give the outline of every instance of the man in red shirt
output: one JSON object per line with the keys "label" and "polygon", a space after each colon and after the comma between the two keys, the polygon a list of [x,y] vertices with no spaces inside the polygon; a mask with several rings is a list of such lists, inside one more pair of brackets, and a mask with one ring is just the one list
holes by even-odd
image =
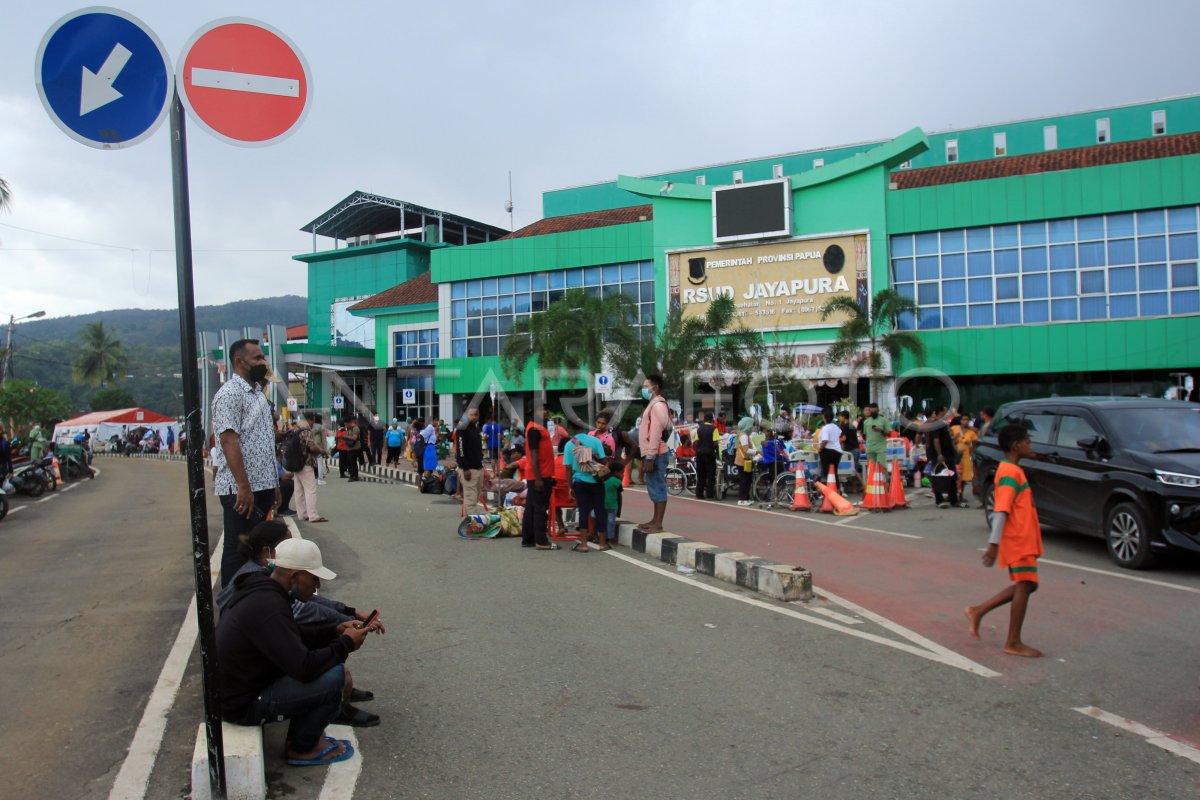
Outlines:
{"label": "man in red shirt", "polygon": [[522,520],[522,547],[544,550],[556,549],[547,536],[547,521],[550,497],[555,483],[554,474],[555,466],[554,449],[549,432],[545,427],[547,409],[544,405],[535,405],[531,420],[526,427],[526,451],[529,462],[529,472],[532,482],[527,484],[527,494],[526,505]]}

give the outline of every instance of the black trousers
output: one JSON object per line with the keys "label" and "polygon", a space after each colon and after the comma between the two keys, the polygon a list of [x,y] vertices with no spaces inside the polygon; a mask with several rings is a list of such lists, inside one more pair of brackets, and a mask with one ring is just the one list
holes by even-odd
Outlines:
{"label": "black trousers", "polygon": [[740,501],[748,501],[750,498],[750,492],[754,474],[753,467],[753,461],[749,464],[739,468],[739,486],[738,493]]}
{"label": "black trousers", "polygon": [[532,480],[527,482],[527,494],[525,510],[522,519],[522,544],[528,546],[549,544],[549,539],[547,535],[547,527],[550,498],[555,482],[553,478],[543,478],[543,490],[539,492]]}
{"label": "black trousers", "polygon": [[249,518],[240,515],[234,509],[236,502],[236,494],[220,495],[219,499],[223,510],[223,544],[220,571],[222,588],[228,584],[235,574],[247,561],[246,557],[239,552],[240,536],[249,533],[266,515],[275,503],[275,488],[257,491],[253,492],[253,503],[259,513],[255,513]]}
{"label": "black trousers", "polygon": [[830,488],[840,493],[840,489],[838,485],[837,468],[842,456],[842,452],[826,448],[821,450],[819,454],[820,474],[820,480],[824,483],[832,467],[835,478],[834,483]]}
{"label": "black trousers", "polygon": [[339,451],[340,462],[339,467],[340,472],[344,477],[348,471],[351,479],[358,479],[359,475],[359,460],[361,451],[355,450],[350,450],[346,451]]}
{"label": "black trousers", "polygon": [[706,498],[715,499],[716,477],[716,452],[710,453],[696,453],[695,464],[697,472],[696,496],[701,499]]}
{"label": "black trousers", "polygon": [[294,494],[295,484],[294,480],[285,480],[281,479],[279,485],[281,497],[280,503],[278,511],[287,511],[291,510],[289,506],[291,500]]}
{"label": "black trousers", "polygon": [[389,446],[387,449],[387,464],[391,465],[398,464],[402,454],[400,446],[393,447]]}

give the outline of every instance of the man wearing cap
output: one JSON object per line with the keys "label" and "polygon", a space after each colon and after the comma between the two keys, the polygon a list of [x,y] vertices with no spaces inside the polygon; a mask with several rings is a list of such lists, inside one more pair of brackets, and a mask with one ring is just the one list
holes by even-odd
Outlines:
{"label": "man wearing cap", "polygon": [[271,575],[258,571],[243,573],[234,580],[234,592],[219,620],[217,634],[223,719],[236,724],[259,725],[268,720],[290,718],[286,749],[287,763],[298,766],[331,764],[349,758],[354,752],[349,742],[324,736],[325,727],[336,719],[353,686],[344,663],[349,654],[361,646],[369,630],[356,620],[338,624],[298,626],[293,616],[291,597],[311,597],[322,579],[331,580],[337,576],[323,565],[318,545],[308,540],[288,538],[276,545]]}

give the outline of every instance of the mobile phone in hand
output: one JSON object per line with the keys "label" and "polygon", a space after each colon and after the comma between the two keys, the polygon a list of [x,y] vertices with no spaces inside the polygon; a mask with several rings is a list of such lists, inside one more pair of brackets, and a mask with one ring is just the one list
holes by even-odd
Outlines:
{"label": "mobile phone in hand", "polygon": [[380,613],[378,609],[372,611],[368,617],[363,622],[361,627],[365,629],[369,627],[379,616]]}

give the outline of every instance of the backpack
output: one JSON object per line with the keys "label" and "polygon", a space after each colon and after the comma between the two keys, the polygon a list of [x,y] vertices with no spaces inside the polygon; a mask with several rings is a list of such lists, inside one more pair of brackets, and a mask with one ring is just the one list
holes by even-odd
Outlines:
{"label": "backpack", "polygon": [[577,438],[573,437],[569,440],[575,445],[572,451],[575,471],[590,475],[602,481],[609,473],[609,468],[594,459],[595,454],[590,447],[583,444]]}
{"label": "backpack", "polygon": [[305,445],[299,430],[289,430],[284,436],[280,445],[281,461],[285,470],[292,473],[298,472],[306,466],[307,454]]}
{"label": "backpack", "polygon": [[439,494],[443,494],[443,483],[441,477],[435,473],[422,479],[419,489],[420,493]]}
{"label": "backpack", "polygon": [[443,490],[446,495],[455,495],[458,491],[458,476],[456,471],[448,471],[445,476],[443,483]]}

